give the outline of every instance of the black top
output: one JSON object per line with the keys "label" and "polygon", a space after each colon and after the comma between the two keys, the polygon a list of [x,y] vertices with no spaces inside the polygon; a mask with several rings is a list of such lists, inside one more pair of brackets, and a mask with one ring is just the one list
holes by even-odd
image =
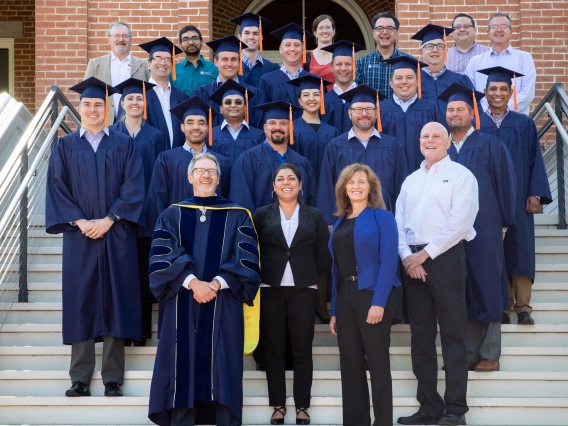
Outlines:
{"label": "black top", "polygon": [[308,123],[311,128],[312,126],[312,128],[315,132],[319,132],[318,131],[321,125],[320,123]]}
{"label": "black top", "polygon": [[332,245],[335,259],[338,269],[339,276],[343,278],[357,275],[357,268],[354,243],[354,229],[356,218],[352,218],[350,219],[344,218],[335,231],[333,235]]}

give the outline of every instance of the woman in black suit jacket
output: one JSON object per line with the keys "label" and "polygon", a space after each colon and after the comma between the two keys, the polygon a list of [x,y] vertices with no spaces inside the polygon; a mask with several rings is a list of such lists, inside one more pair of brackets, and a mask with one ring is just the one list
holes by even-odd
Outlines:
{"label": "woman in black suit jacket", "polygon": [[273,186],[278,199],[275,203],[256,209],[253,219],[259,239],[261,262],[261,319],[260,334],[264,345],[269,398],[269,404],[275,408],[270,424],[284,424],[286,394],[285,369],[286,323],[290,333],[294,367],[294,395],[296,410],[296,424],[310,424],[310,419],[307,410],[310,404],[313,369],[312,353],[317,295],[317,284],[326,277],[331,261],[328,249],[329,232],[323,214],[318,210],[299,201],[301,186],[301,173],[294,165],[285,163],[275,171]]}

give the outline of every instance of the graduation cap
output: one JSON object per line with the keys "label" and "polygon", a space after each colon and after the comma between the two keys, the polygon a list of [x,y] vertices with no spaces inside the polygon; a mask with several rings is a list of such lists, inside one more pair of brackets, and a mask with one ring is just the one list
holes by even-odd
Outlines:
{"label": "graduation cap", "polygon": [[249,122],[248,111],[248,100],[255,96],[255,93],[251,92],[245,87],[238,83],[234,80],[229,79],[218,88],[209,98],[213,102],[221,106],[223,101],[226,96],[233,95],[237,95],[242,96],[245,100],[245,119],[247,123]]}
{"label": "graduation cap", "polygon": [[259,28],[259,51],[263,53],[263,42],[262,27],[268,25],[272,25],[271,21],[265,18],[251,12],[246,13],[231,19],[230,22],[240,25],[241,28],[248,27],[255,27]]}
{"label": "graduation cap", "polygon": [[306,39],[315,40],[315,36],[311,33],[307,31],[299,25],[294,23],[290,23],[270,33],[274,36],[274,37],[282,41],[286,39],[292,39],[302,41],[303,46],[302,59],[302,63],[307,63]]}
{"label": "graduation cap", "polygon": [[264,120],[266,121],[272,119],[278,119],[282,120],[287,119],[289,120],[289,135],[290,145],[294,145],[293,126],[293,112],[297,112],[302,110],[301,108],[293,105],[289,103],[281,101],[272,102],[263,104],[254,107],[264,112]]}
{"label": "graduation cap", "polygon": [[471,89],[458,83],[454,82],[443,91],[438,97],[439,100],[447,103],[455,101],[462,101],[467,103],[474,111],[476,123],[475,129],[480,130],[480,120],[477,102],[485,96],[484,94],[473,89]]}
{"label": "graduation cap", "polygon": [[294,86],[299,88],[300,92],[307,89],[320,89],[320,114],[325,115],[325,110],[324,93],[325,95],[324,87],[332,83],[316,75],[312,74],[309,74],[287,81],[287,83]]}
{"label": "graduation cap", "polygon": [[382,133],[382,125],[380,117],[380,100],[386,99],[386,96],[377,90],[370,87],[364,84],[362,84],[338,96],[342,99],[352,104],[359,102],[364,102],[373,103],[376,105],[377,121],[377,130]]}
{"label": "graduation cap", "polygon": [[332,53],[332,58],[339,56],[348,56],[352,58],[352,65],[353,81],[356,77],[355,53],[365,49],[364,47],[360,45],[346,40],[342,40],[322,48],[322,50],[327,51]]}
{"label": "graduation cap", "polygon": [[218,114],[214,111],[213,111],[210,105],[209,105],[198,96],[192,96],[192,97],[177,105],[169,110],[173,115],[180,119],[183,124],[186,117],[190,115],[199,115],[204,117],[207,119],[208,125],[209,145],[212,146],[212,118]]}
{"label": "graduation cap", "polygon": [[420,99],[422,94],[421,87],[421,67],[428,67],[429,65],[423,62],[419,61],[412,57],[400,56],[401,57],[391,58],[385,59],[384,62],[392,65],[392,70],[393,72],[399,69],[412,69],[416,73],[417,77],[417,82],[418,96]]}
{"label": "graduation cap", "polygon": [[[477,72],[487,75],[488,77],[487,82],[505,82],[509,84],[513,89],[514,110],[517,111],[518,109],[517,96],[516,77],[523,77],[524,75],[515,71],[499,66],[478,70]],[[513,79],[515,82],[514,87],[512,84]]]}
{"label": "graduation cap", "polygon": [[[207,42],[206,44],[215,51],[215,54],[226,52],[239,53],[239,62],[238,75],[243,76],[242,53],[243,43],[235,36],[231,35]],[[249,47],[245,44],[243,44],[245,48]]]}
{"label": "graduation cap", "polygon": [[176,78],[175,56],[183,52],[183,51],[166,37],[162,37],[139,45],[137,45],[148,53],[151,58],[155,53],[160,52],[166,52],[171,53],[172,57],[172,78],[175,82]]}
{"label": "graduation cap", "polygon": [[455,31],[453,28],[450,28],[432,24],[428,24],[411,37],[410,39],[419,40],[424,44],[432,40],[439,39],[443,39],[445,47],[444,50],[444,59],[447,63],[448,55],[447,36]]}
{"label": "graduation cap", "polygon": [[120,93],[118,90],[104,82],[94,77],[91,77],[69,88],[70,90],[80,94],[80,99],[87,98],[93,98],[104,99],[105,103],[105,127],[108,127],[108,103],[109,95]]}
{"label": "graduation cap", "polygon": [[144,101],[144,106],[143,117],[146,121],[147,117],[146,92],[156,86],[156,84],[151,83],[134,78],[129,78],[123,82],[113,87],[122,94],[122,100],[126,96],[130,94],[142,94]]}

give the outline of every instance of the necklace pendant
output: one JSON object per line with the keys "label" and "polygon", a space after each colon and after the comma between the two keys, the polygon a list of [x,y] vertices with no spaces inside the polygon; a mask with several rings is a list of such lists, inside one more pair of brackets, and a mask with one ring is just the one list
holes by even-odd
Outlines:
{"label": "necklace pendant", "polygon": [[202,216],[200,218],[200,222],[203,223],[206,221],[206,217],[204,212],[202,212]]}

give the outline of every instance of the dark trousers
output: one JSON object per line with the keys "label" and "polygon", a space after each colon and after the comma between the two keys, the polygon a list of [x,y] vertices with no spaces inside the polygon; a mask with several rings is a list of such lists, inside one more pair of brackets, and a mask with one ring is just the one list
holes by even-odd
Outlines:
{"label": "dark trousers", "polygon": [[261,310],[262,314],[261,333],[264,345],[269,398],[269,406],[284,406],[286,401],[285,363],[286,343],[286,323],[288,325],[294,369],[294,380],[293,391],[296,408],[309,408],[313,375],[312,345],[314,336],[314,330],[317,296],[317,290],[308,288],[282,287],[278,288],[261,288]]}
{"label": "dark trousers", "polygon": [[392,290],[381,322],[373,325],[367,323],[368,312],[371,307],[373,292],[368,290],[358,290],[358,282],[339,283],[336,305],[336,314],[342,388],[343,414],[343,425],[356,426],[369,426],[371,422],[369,393],[367,381],[366,364],[368,367],[371,381],[375,426],[392,426],[393,422],[392,381],[391,377],[389,351],[390,343],[390,330],[396,305],[393,291]]}
{"label": "dark trousers", "polygon": [[[193,426],[197,424],[202,424],[199,418],[199,414],[196,415],[196,409],[172,409],[171,418],[171,426]],[[218,426],[240,426],[241,424],[231,413],[229,409],[224,405],[216,403],[207,403],[216,405],[209,408],[215,410],[216,424]]]}
{"label": "dark trousers", "polygon": [[137,241],[138,259],[140,282],[142,301],[141,307],[142,315],[142,336],[148,339],[152,339],[152,304],[157,302],[150,290],[149,285],[149,276],[148,272],[149,266],[149,255],[151,248],[151,238],[139,238]]}
{"label": "dark trousers", "polygon": [[[427,274],[425,282],[411,278],[405,274],[406,293],[411,333],[411,352],[413,371],[418,381],[417,398],[421,406],[420,412],[433,417],[439,417],[446,411],[451,411],[461,415],[468,411],[466,400],[468,373],[467,330],[466,304],[465,299],[466,271],[464,244],[459,243],[433,260],[429,258],[423,265]],[[436,348],[437,323],[436,318],[439,322],[443,360],[445,368],[446,388],[443,400],[437,390],[437,376],[438,368]]]}
{"label": "dark trousers", "polygon": [[[103,352],[101,374],[103,383],[114,382],[121,385],[123,383],[125,364],[124,339],[109,336],[105,336],[103,344]],[[95,340],[89,340],[84,342],[73,343],[72,348],[69,374],[72,382],[79,381],[89,385],[95,368]]]}

